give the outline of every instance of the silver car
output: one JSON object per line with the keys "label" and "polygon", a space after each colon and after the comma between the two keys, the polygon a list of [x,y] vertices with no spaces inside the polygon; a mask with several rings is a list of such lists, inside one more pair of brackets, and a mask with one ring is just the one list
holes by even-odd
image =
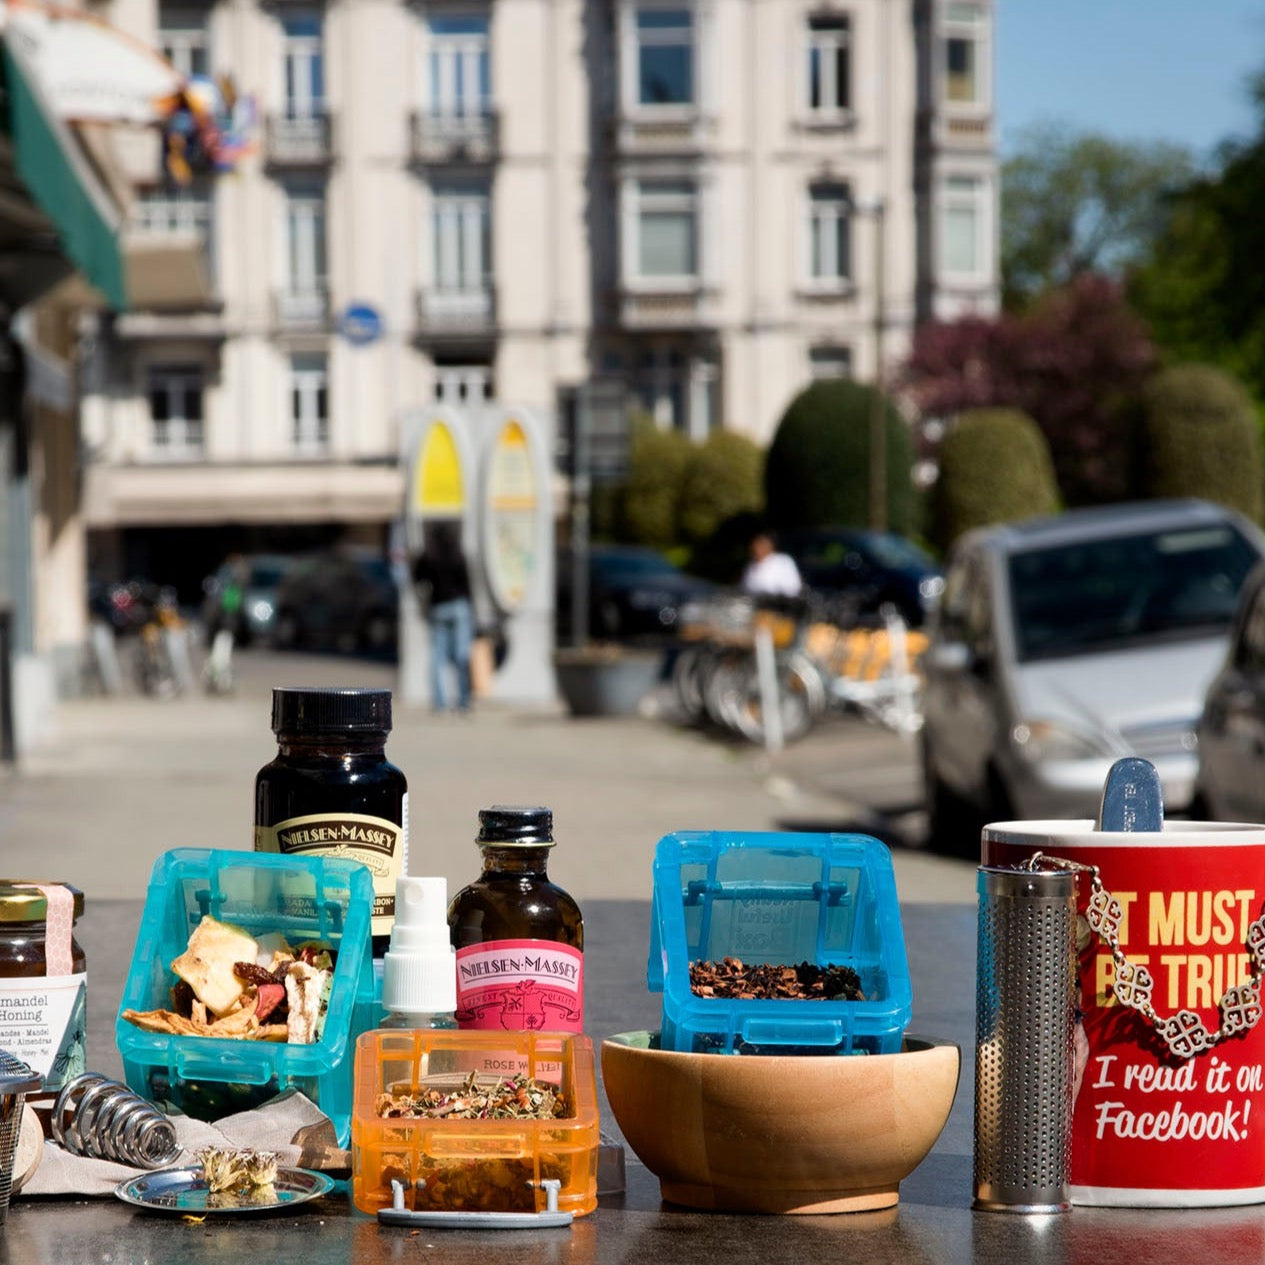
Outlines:
{"label": "silver car", "polygon": [[1265,536],[1243,516],[1203,501],[1141,501],[975,530],[961,537],[949,560],[943,597],[930,622],[921,746],[924,783],[932,838],[973,848],[980,820],[1093,818],[1107,770],[1122,755],[1140,755],[1155,763],[1163,783],[1166,809],[1181,813],[1191,802],[1197,766],[1195,731],[1205,691],[1223,658],[1241,584],[1265,551]]}

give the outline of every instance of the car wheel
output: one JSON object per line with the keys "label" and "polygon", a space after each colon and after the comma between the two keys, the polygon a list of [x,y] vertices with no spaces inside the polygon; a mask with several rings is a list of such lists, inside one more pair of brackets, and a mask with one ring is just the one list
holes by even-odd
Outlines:
{"label": "car wheel", "polygon": [[964,798],[959,795],[938,776],[933,767],[925,736],[920,744],[925,806],[928,818],[927,843],[933,850],[963,857],[978,857],[980,821],[978,811]]}
{"label": "car wheel", "polygon": [[297,617],[292,611],[279,611],[275,620],[273,631],[273,645],[279,649],[292,649],[298,647],[300,640],[300,625]]}

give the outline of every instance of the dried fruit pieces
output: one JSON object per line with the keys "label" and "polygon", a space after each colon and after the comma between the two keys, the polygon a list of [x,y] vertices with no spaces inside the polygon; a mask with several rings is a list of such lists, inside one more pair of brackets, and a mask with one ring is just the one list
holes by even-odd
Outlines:
{"label": "dried fruit pieces", "polygon": [[549,1082],[529,1078],[520,1073],[511,1078],[489,1080],[472,1071],[458,1088],[447,1092],[435,1086],[420,1087],[415,1093],[379,1094],[376,1106],[378,1116],[386,1118],[430,1118],[499,1119],[508,1118],[549,1120],[564,1117],[567,1113],[565,1100],[557,1086]]}
{"label": "dried fruit pieces", "polygon": [[853,968],[846,966],[820,966],[806,961],[795,965],[763,964],[744,964],[739,958],[728,956],[719,961],[692,961],[689,966],[691,990],[698,996],[723,999],[756,1000],[780,999],[854,1001],[865,1000],[859,975]]}
{"label": "dried fruit pieces", "polygon": [[259,949],[256,941],[240,928],[219,921],[205,915],[190,937],[186,951],[171,963],[173,973],[188,983],[199,1000],[218,1016],[238,1007],[242,991],[242,982],[234,972],[235,964],[240,961],[256,959]]}

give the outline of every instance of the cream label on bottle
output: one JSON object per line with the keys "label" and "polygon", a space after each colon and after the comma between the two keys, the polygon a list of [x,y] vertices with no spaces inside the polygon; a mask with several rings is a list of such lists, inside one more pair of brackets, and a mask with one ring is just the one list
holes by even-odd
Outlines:
{"label": "cream label on bottle", "polygon": [[553,940],[492,940],[456,950],[457,984],[457,1020],[461,1028],[484,1030],[583,1031],[583,954],[579,949]]}
{"label": "cream label on bottle", "polygon": [[61,976],[19,978],[0,980],[0,1046],[22,1060],[44,1078],[44,1091],[55,1091],[85,1071],[86,973],[77,973]]}
{"label": "cream label on bottle", "polygon": [[327,812],[290,818],[275,825],[255,827],[255,851],[287,854],[316,853],[325,856],[341,857],[364,864],[374,877],[374,901],[371,935],[389,936],[394,919],[396,880],[407,869],[407,839],[403,826],[382,818],[365,814]]}

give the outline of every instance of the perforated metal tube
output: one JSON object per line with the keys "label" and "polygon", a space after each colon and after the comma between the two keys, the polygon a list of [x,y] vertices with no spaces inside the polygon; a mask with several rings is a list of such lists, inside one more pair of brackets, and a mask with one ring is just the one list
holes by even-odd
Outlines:
{"label": "perforated metal tube", "polygon": [[979,894],[974,1131],[975,1208],[1036,1214],[1070,1209],[1070,1155],[1075,1007],[1075,878],[1070,872],[1032,872],[981,866],[978,877]]}

